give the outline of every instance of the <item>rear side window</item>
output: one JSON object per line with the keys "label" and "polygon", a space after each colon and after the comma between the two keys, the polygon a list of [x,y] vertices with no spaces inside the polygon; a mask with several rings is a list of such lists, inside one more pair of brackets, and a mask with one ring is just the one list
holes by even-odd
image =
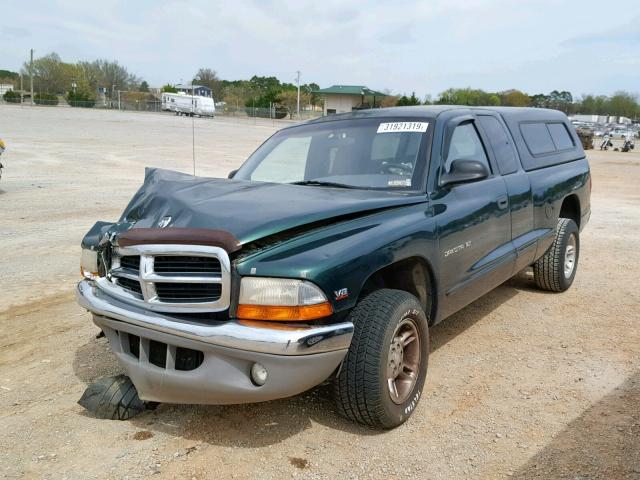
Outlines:
{"label": "rear side window", "polygon": [[561,123],[548,123],[547,126],[551,135],[553,141],[557,150],[565,150],[573,148],[575,146],[573,141],[567,129],[565,124]]}
{"label": "rear side window", "polygon": [[512,144],[502,124],[495,117],[483,115],[478,117],[479,122],[486,132],[490,140],[491,145],[495,154],[499,169],[501,174],[505,175],[513,173],[518,170],[518,161]]}
{"label": "rear side window", "polygon": [[545,123],[539,122],[541,123],[524,123],[520,125],[520,129],[526,144],[530,151],[535,156],[555,152],[556,148],[549,131]]}

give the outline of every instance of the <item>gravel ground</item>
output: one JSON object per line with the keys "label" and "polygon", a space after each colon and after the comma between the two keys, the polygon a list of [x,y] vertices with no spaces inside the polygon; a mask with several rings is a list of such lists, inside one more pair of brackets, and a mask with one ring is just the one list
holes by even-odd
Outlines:
{"label": "gravel ground", "polygon": [[[0,188],[0,477],[9,478],[310,478],[495,478],[640,479],[640,299],[637,269],[640,264],[640,153],[589,151],[593,175],[592,220],[583,232],[580,265],[574,286],[563,295],[536,291],[529,271],[519,275],[432,329],[432,353],[424,396],[411,420],[394,431],[378,432],[350,423],[335,414],[326,386],[293,398],[261,404],[237,406],[161,406],[126,422],[91,419],[76,402],[89,381],[120,371],[87,314],[74,303],[73,289],[78,277],[79,241],[95,220],[115,220],[143,179],[145,165],[191,171],[191,120],[168,115],[94,111],[63,108],[24,108],[2,105],[0,109],[0,136],[8,143]],[[277,128],[271,123],[195,119],[198,174],[223,177]]]}

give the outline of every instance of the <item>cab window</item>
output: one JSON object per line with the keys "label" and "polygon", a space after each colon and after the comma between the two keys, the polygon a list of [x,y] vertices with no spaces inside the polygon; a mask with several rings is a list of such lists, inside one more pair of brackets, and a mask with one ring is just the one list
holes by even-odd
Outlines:
{"label": "cab window", "polygon": [[488,170],[491,171],[485,150],[478,133],[472,122],[467,122],[456,127],[451,138],[448,154],[444,166],[444,171],[449,173],[452,161],[461,159],[474,160],[484,163]]}

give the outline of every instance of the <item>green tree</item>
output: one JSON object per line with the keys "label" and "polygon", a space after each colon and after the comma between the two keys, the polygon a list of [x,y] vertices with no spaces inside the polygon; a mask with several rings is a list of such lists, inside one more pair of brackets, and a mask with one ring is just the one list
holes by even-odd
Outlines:
{"label": "green tree", "polygon": [[161,92],[172,93],[177,93],[178,90],[172,85],[170,84],[166,84],[161,88]]}
{"label": "green tree", "polygon": [[144,80],[140,83],[139,90],[141,92],[149,92],[149,84],[145,81]]}
{"label": "green tree", "polygon": [[214,98],[218,99],[222,97],[222,85],[220,80],[215,70],[208,68],[200,68],[193,79],[193,83],[199,85],[206,86],[212,90],[212,94]]}
{"label": "green tree", "polygon": [[607,113],[608,103],[608,97],[602,95],[598,96],[590,95],[584,95],[578,105],[576,109],[578,113],[596,115],[603,115]]}
{"label": "green tree", "polygon": [[234,84],[229,81],[227,86],[223,87],[223,101],[232,107],[238,109],[245,105],[247,95],[246,88],[242,85],[238,84]]}
{"label": "green tree", "polygon": [[463,89],[450,88],[441,93],[438,100],[434,103],[441,104],[477,106],[496,106],[500,105],[500,99],[498,94],[486,92],[480,89],[463,88]]}
{"label": "green tree", "polygon": [[421,104],[420,100],[416,97],[415,92],[412,92],[411,96],[407,97],[406,95],[402,95],[398,100],[396,104],[398,106],[414,106],[419,105]]}
{"label": "green tree", "polygon": [[[297,110],[297,89],[295,90],[287,89],[279,94],[277,101],[278,104],[286,109],[291,119]],[[304,106],[304,105],[309,103],[310,95],[301,89],[300,96],[300,102],[301,110]]]}
{"label": "green tree", "polygon": [[500,100],[500,104],[504,106],[522,107],[526,107],[530,105],[531,101],[530,97],[526,94],[518,90],[513,89],[499,93]]}
{"label": "green tree", "polygon": [[21,98],[19,94],[12,90],[9,90],[4,93],[3,98],[5,102],[10,103],[20,103]]}
{"label": "green tree", "polygon": [[19,80],[19,73],[7,70],[0,69],[0,78],[5,79],[15,80]]}
{"label": "green tree", "polygon": [[34,95],[34,102],[39,105],[44,105],[53,106],[58,105],[59,102],[57,94],[39,93]]}
{"label": "green tree", "polygon": [[66,99],[69,105],[73,107],[79,107],[90,108],[94,107],[95,103],[95,96],[88,92],[84,90],[76,90],[76,92],[71,91],[67,93]]}
{"label": "green tree", "polygon": [[632,118],[638,115],[638,105],[637,96],[627,92],[621,91],[617,91],[609,98],[608,107],[610,114],[618,116],[624,116]]}
{"label": "green tree", "polygon": [[320,105],[322,100],[320,95],[314,92],[318,91],[320,88],[319,84],[314,83],[310,83],[306,85],[305,86],[310,95],[310,103],[314,108],[318,105]]}
{"label": "green tree", "polygon": [[567,91],[563,91],[553,90],[547,97],[547,107],[563,111],[565,113],[570,113],[572,109],[573,99],[571,93]]}
{"label": "green tree", "polygon": [[541,94],[536,94],[530,97],[531,102],[531,106],[539,108],[547,108],[549,105],[549,99],[547,95]]}
{"label": "green tree", "polygon": [[[34,88],[37,92],[42,92],[58,94],[64,93],[70,88],[76,74],[76,70],[72,64],[67,64],[63,62],[58,54],[54,52],[34,60],[32,69]],[[31,71],[29,63],[25,63],[23,68],[27,73]]]}
{"label": "green tree", "polygon": [[14,89],[19,87],[19,83],[20,75],[16,72],[5,70],[0,70],[0,83],[5,84],[9,84],[13,85]]}

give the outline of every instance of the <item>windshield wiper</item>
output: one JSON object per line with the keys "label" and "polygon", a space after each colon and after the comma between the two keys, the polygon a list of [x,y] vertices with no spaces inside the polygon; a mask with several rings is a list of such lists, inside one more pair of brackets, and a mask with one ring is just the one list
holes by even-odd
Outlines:
{"label": "windshield wiper", "polygon": [[292,185],[302,185],[321,186],[341,188],[355,189],[359,187],[357,187],[350,185],[340,183],[324,181],[320,180],[303,180],[301,181],[291,182]]}

